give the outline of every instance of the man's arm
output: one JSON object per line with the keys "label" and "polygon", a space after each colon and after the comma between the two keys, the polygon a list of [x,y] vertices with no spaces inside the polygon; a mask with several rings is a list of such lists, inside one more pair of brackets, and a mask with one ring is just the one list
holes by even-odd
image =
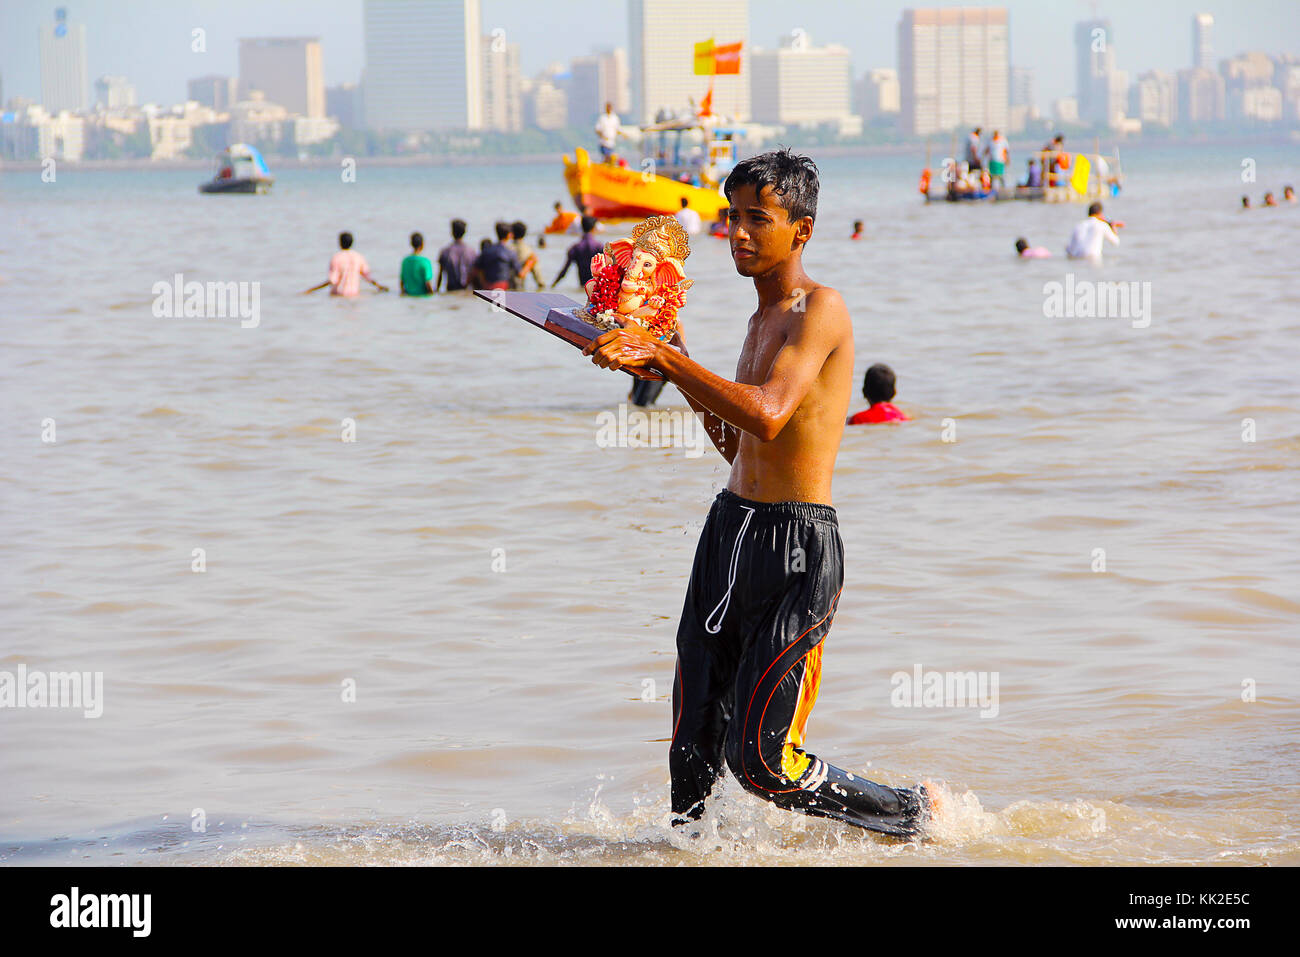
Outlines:
{"label": "man's arm", "polygon": [[359,271],[361,276],[373,285],[378,291],[387,291],[387,287],[376,281],[372,276],[368,263],[362,258]]}
{"label": "man's arm", "polygon": [[563,267],[552,283],[550,288],[554,288],[568,272],[570,266],[575,260],[572,249],[567,252]]}
{"label": "man's arm", "polygon": [[793,320],[786,341],[774,359],[764,383],[756,385],[733,382],[708,370],[685,355],[648,336],[616,329],[590,342],[583,352],[604,368],[655,368],[686,394],[718,418],[767,442],[777,437],[803,401],[831,353],[852,331],[847,309],[839,293],[823,286],[807,297],[802,318]]}
{"label": "man's arm", "polygon": [[[738,450],[739,431],[712,413],[697,400],[679,388],[679,390],[704,426],[707,434],[717,450],[729,464],[733,462]],[[690,357],[680,326],[671,342],[683,355]]]}

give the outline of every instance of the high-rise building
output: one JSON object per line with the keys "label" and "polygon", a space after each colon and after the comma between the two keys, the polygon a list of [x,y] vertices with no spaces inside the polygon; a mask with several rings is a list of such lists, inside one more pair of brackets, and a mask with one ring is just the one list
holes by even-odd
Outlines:
{"label": "high-rise building", "polygon": [[1277,70],[1275,76],[1275,82],[1283,97],[1284,120],[1289,123],[1300,123],[1300,57],[1293,54],[1282,54],[1277,59]]}
{"label": "high-rise building", "polygon": [[859,82],[856,94],[856,109],[865,122],[886,120],[897,121],[900,109],[900,86],[897,70],[890,68],[876,68],[865,74]]}
{"label": "high-rise building", "polygon": [[483,128],[511,132],[522,130],[522,106],[519,44],[505,41],[503,34],[482,37],[483,76]]}
{"label": "high-rise building", "polygon": [[[1274,60],[1264,52],[1248,52],[1220,62],[1220,71],[1225,83],[1225,102],[1226,118],[1231,121],[1256,121],[1273,122],[1281,118],[1282,106],[1281,91],[1274,86],[1276,67]],[[1268,91],[1276,92],[1276,97]]]}
{"label": "high-rise building", "polygon": [[1194,68],[1178,72],[1179,96],[1177,115],[1180,124],[1197,124],[1221,122],[1225,117],[1225,83],[1221,75],[1209,69]]}
{"label": "high-rise building", "polygon": [[1173,126],[1177,118],[1178,96],[1178,85],[1176,76],[1164,72],[1152,70],[1139,75],[1130,92],[1129,114],[1142,122],[1143,126],[1153,125],[1168,128]]}
{"label": "high-rise building", "polygon": [[1229,99],[1230,109],[1229,115],[1234,119],[1250,123],[1276,123],[1283,119],[1284,102],[1282,91],[1274,86],[1259,86],[1243,89],[1238,96]]}
{"label": "high-rise building", "polygon": [[1035,74],[1033,68],[1013,67],[1010,72],[1009,95],[1010,100],[1008,126],[1011,133],[1021,133],[1026,130],[1031,120],[1037,120],[1041,117],[1037,105],[1035,85]]}
{"label": "high-rise building", "polygon": [[326,88],[326,111],[328,116],[336,119],[343,130],[361,129],[364,125],[363,119],[360,87],[356,84],[346,83]]}
{"label": "high-rise building", "polygon": [[1112,27],[1109,20],[1097,19],[1076,23],[1075,30],[1076,69],[1076,94],[1080,121],[1086,124],[1107,128],[1117,125],[1124,112],[1127,90],[1126,78],[1116,70]]}
{"label": "high-rise building", "polygon": [[88,88],[86,57],[85,28],[82,24],[68,22],[66,7],[57,7],[54,22],[40,25],[39,34],[42,107],[53,116],[57,116],[62,110],[83,111],[87,108]]}
{"label": "high-rise building", "polygon": [[96,105],[104,109],[110,110],[127,108],[135,106],[135,90],[125,77],[105,75],[99,78],[95,83]]}
{"label": "high-rise building", "polygon": [[312,117],[323,117],[325,113],[324,83],[320,42],[315,38],[253,38],[239,40],[239,98],[247,100],[250,90],[261,90],[267,101],[283,106],[289,113]]}
{"label": "high-rise building", "polygon": [[38,155],[43,158],[50,157],[74,162],[81,160],[84,152],[86,118],[81,116],[65,115],[55,115],[40,123],[38,131]]}
{"label": "high-rise building", "polygon": [[369,128],[414,131],[483,128],[483,105],[480,0],[366,0],[364,8],[365,46],[365,75],[364,84],[365,122]]}
{"label": "high-rise building", "polygon": [[1072,125],[1079,123],[1079,112],[1077,100],[1073,97],[1065,97],[1052,101],[1052,116],[1057,125]]}
{"label": "high-rise building", "polygon": [[800,32],[782,39],[780,47],[775,49],[754,49],[749,60],[751,79],[751,115],[758,122],[791,125],[843,124],[851,114],[850,54],[847,48],[837,45],[815,47],[806,33]]}
{"label": "high-rise building", "polygon": [[[651,122],[659,111],[680,112],[688,109],[692,100],[698,105],[713,83],[712,112],[738,120],[750,119],[749,32],[749,0],[628,0],[629,22],[629,66],[633,114],[643,122]],[[712,39],[719,45],[742,42],[739,74],[711,77],[694,74],[694,45]]]}
{"label": "high-rise building", "polygon": [[574,58],[571,62],[568,95],[569,125],[576,129],[587,129],[603,111],[605,103],[610,103],[617,114],[624,115],[630,110],[630,98],[628,60],[626,51],[620,47],[587,56]]}
{"label": "high-rise building", "polygon": [[1010,104],[1014,106],[1021,106],[1028,107],[1032,115],[1037,115],[1035,84],[1035,73],[1032,68],[1012,67],[1010,81]]}
{"label": "high-rise building", "polygon": [[189,80],[187,84],[187,98],[219,112],[226,112],[235,101],[235,82],[233,78],[219,75],[209,75]]}
{"label": "high-rise building", "polygon": [[1212,15],[1207,13],[1202,13],[1194,16],[1192,20],[1192,68],[1214,69],[1212,38],[1214,19]]}
{"label": "high-rise building", "polygon": [[980,126],[988,130],[1006,128],[1008,120],[1009,92],[1009,20],[1006,8],[963,8],[908,9],[903,12],[898,28],[901,123],[905,134],[920,136],[956,128]]}
{"label": "high-rise building", "polygon": [[555,74],[544,74],[524,83],[525,124],[543,130],[558,130],[565,128],[569,116],[567,92]]}

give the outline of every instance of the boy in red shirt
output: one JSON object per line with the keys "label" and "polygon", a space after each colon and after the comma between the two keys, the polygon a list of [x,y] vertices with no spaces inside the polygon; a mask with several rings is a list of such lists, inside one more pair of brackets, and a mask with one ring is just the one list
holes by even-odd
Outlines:
{"label": "boy in red shirt", "polygon": [[852,416],[848,421],[848,425],[871,424],[905,421],[910,421],[910,417],[890,402],[896,393],[894,372],[887,364],[877,363],[869,368],[865,375],[863,385],[863,395],[870,404],[869,408]]}

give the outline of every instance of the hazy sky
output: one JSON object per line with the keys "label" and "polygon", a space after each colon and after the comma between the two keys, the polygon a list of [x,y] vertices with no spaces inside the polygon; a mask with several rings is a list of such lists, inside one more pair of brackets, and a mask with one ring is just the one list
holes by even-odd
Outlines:
{"label": "hazy sky", "polygon": [[[187,79],[209,73],[233,75],[237,72],[237,38],[248,36],[316,36],[321,38],[326,84],[358,81],[364,63],[362,0],[10,0],[0,0],[0,72],[4,98],[23,96],[39,100],[38,24],[52,20],[55,6],[67,6],[70,19],[86,24],[89,80],[104,74],[123,74],[136,86],[138,102],[176,103],[184,99]],[[1216,19],[1214,41],[1216,58],[1249,50],[1300,54],[1300,0],[1097,0],[1004,0],[1010,12],[1012,64],[1035,68],[1038,105],[1046,111],[1053,99],[1074,94],[1073,22],[1096,13],[1111,19],[1117,66],[1133,75],[1147,69],[1176,70],[1190,65],[1190,19],[1196,12],[1211,12]],[[500,26],[520,46],[524,72],[532,73],[549,63],[589,52],[594,46],[627,45],[626,0],[481,0],[484,32]],[[905,3],[876,0],[751,0],[751,44],[770,47],[796,27],[807,31],[815,44],[838,42],[852,50],[854,78],[872,67],[896,65],[896,25]],[[207,53],[191,52],[191,30],[197,26],[206,29]],[[957,6],[961,3],[920,0],[911,6]]]}

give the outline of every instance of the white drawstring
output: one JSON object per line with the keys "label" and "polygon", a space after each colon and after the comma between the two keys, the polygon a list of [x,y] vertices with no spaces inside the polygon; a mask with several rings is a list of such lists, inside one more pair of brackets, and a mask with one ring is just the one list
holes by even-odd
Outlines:
{"label": "white drawstring", "polygon": [[[747,513],[740,529],[737,534],[730,563],[728,585],[726,593],[707,618],[705,624],[706,631],[712,634],[719,632],[728,607],[737,572],[739,551],[744,534],[755,510],[749,507],[741,506]],[[719,615],[716,626],[711,624],[715,615]]]}

